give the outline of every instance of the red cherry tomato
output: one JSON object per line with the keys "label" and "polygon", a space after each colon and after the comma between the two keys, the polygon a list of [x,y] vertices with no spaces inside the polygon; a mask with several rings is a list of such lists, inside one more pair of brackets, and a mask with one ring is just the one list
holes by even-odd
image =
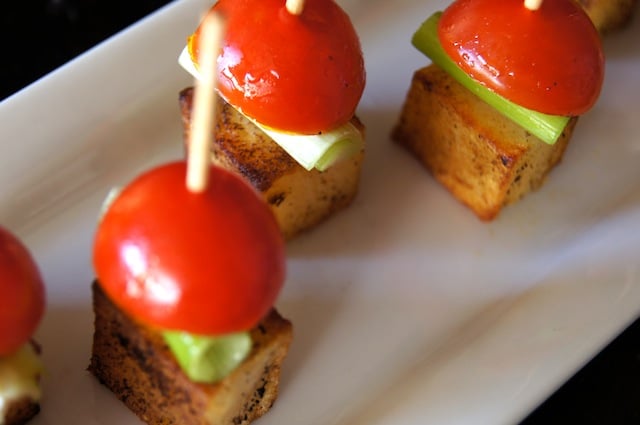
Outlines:
{"label": "red cherry tomato", "polygon": [[190,193],[185,186],[186,166],[185,162],[175,162],[152,169],[136,179],[122,191],[102,218],[95,238],[93,259],[98,280],[109,297],[124,311],[142,322],[164,329],[181,330],[195,334],[214,335],[246,330],[254,326],[271,308],[282,286],[285,273],[284,242],[272,213],[251,187],[235,174],[217,167],[212,167],[207,191],[199,194]]}
{"label": "red cherry tomato", "polygon": [[439,24],[439,38],[444,49],[469,75],[492,90],[515,103],[533,110],[554,115],[577,116],[591,108],[599,96],[604,76],[604,58],[599,35],[588,16],[574,0],[544,0],[540,9],[533,11],[526,8],[523,0],[458,0],[444,11]]}
{"label": "red cherry tomato", "polygon": [[[342,125],[352,118],[365,86],[364,61],[358,37],[348,15],[332,0],[307,0],[302,14],[295,17],[285,9],[285,0],[221,0],[212,8],[226,18],[226,33],[221,54],[218,58],[219,91],[226,100],[260,123],[272,128],[305,134],[320,133]],[[199,28],[189,42],[192,58],[197,58]]]}
{"label": "red cherry tomato", "polygon": [[43,316],[45,307],[45,289],[39,270],[29,251],[18,238],[0,226],[0,356],[9,354],[15,351],[28,341],[35,331]]}

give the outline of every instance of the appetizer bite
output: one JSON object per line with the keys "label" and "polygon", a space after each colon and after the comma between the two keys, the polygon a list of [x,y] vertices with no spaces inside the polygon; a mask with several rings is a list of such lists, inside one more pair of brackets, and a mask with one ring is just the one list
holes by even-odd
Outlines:
{"label": "appetizer bite", "polygon": [[[97,279],[93,286],[95,325],[90,371],[147,424],[247,424],[267,412],[278,395],[280,370],[292,337],[292,325],[272,307],[285,279],[285,250],[284,241],[272,212],[252,186],[238,175],[210,163],[208,143],[198,136],[190,153],[188,162],[182,161],[162,165],[145,172],[124,188],[110,204],[101,219],[96,235],[93,256]],[[209,127],[199,123],[194,129],[198,135],[210,135]],[[196,104],[213,106],[213,89],[210,98]],[[197,116],[213,118],[209,107]],[[197,89],[200,94],[209,91],[210,85]]]}
{"label": "appetizer bite", "polygon": [[186,168],[184,161],[158,167],[143,174],[123,190],[102,218],[95,240],[94,258],[97,280],[93,285],[95,325],[92,355],[89,370],[139,417],[148,424],[245,424],[265,413],[274,402],[278,392],[280,369],[292,337],[292,326],[272,308],[284,278],[284,251],[282,237],[269,209],[248,184],[231,172],[212,166],[209,186],[205,193],[193,194],[184,187]]}
{"label": "appetizer bite", "polygon": [[[227,31],[217,63],[220,84],[218,88],[220,113],[216,120],[216,135],[211,150],[211,161],[244,176],[262,195],[273,211],[285,237],[290,238],[320,222],[350,204],[357,193],[364,150],[364,126],[354,114],[365,85],[364,61],[358,36],[347,14],[332,0],[287,1],[283,0],[220,0],[210,9],[226,16]],[[190,73],[199,79],[200,28],[190,38],[178,61]],[[186,88],[179,94],[187,149],[191,137],[193,88]]]}
{"label": "appetizer bite", "polygon": [[45,288],[38,268],[26,246],[14,235],[5,228],[0,227],[0,425],[13,425],[24,424],[40,411],[40,400],[41,394],[40,379],[43,369],[39,347],[32,338],[44,314],[45,306]]}
{"label": "appetizer bite", "polygon": [[419,159],[431,174],[460,201],[468,206],[482,220],[493,220],[505,205],[511,204],[542,185],[549,171],[561,160],[578,118],[592,107],[599,96],[604,76],[604,59],[599,33],[582,8],[572,0],[551,0],[533,5],[521,0],[457,0],[443,12],[437,12],[427,19],[412,37],[413,45],[432,60],[432,64],[415,72],[399,120],[392,133],[392,138]]}

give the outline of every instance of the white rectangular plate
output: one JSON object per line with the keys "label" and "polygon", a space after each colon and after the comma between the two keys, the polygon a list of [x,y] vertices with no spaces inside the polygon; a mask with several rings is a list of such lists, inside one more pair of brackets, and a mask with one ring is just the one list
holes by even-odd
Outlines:
{"label": "white rectangular plate", "polygon": [[[289,276],[277,307],[295,324],[295,339],[283,371],[280,398],[261,424],[373,425],[392,424],[496,424],[517,422],[640,313],[640,119],[640,55],[635,47],[640,36],[640,22],[606,39],[607,71],[602,96],[593,110],[581,118],[563,161],[540,190],[505,210],[494,223],[482,223],[443,190],[408,154],[390,141],[389,134],[399,114],[413,71],[429,62],[409,44],[412,33],[425,17],[446,3],[406,0],[400,2],[344,0],[361,36],[369,78],[358,113],[367,127],[368,147],[359,196],[351,207],[289,245]],[[137,424],[137,419],[87,372],[92,330],[90,297],[92,237],[101,202],[110,187],[120,185],[150,165],[182,157],[178,91],[192,82],[175,61],[186,39],[210,1],[182,0],[168,6],[0,104],[0,155],[0,221],[26,239],[41,266],[48,288],[48,310],[37,336],[44,348],[45,366],[43,410],[33,424]]]}

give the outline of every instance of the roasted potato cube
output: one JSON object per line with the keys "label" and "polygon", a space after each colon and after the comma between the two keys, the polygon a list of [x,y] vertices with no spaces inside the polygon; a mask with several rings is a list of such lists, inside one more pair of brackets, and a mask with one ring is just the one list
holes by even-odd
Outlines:
{"label": "roasted potato cube", "polygon": [[437,65],[430,65],[415,72],[399,120],[392,133],[392,138],[417,158],[435,178],[458,199],[472,209],[480,219],[487,221],[497,217],[503,206],[513,203],[542,185],[548,173],[561,159],[578,118],[572,118],[559,140],[553,145],[546,144],[504,116],[458,83]]}

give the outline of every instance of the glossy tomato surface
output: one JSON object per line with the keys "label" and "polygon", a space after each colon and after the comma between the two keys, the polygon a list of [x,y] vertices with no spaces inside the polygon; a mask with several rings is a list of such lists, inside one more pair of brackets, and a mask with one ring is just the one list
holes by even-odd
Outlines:
{"label": "glossy tomato surface", "polygon": [[[221,54],[218,59],[219,90],[226,100],[260,123],[273,128],[303,134],[314,134],[330,130],[349,121],[352,117],[365,87],[365,68],[359,39],[347,14],[333,0],[307,0],[301,15],[292,15],[285,9],[285,0],[219,0],[213,8],[226,18],[226,34]],[[197,58],[199,29],[190,40],[191,56]]]}
{"label": "glossy tomato surface", "polygon": [[461,68],[478,81],[499,94],[515,103],[533,110],[554,115],[577,116],[589,110],[598,99],[604,76],[604,57],[599,35],[589,18],[574,0],[545,0],[539,10],[530,10],[525,7],[523,0],[457,0],[443,12],[439,25],[439,38],[444,49]]}
{"label": "glossy tomato surface", "polygon": [[205,193],[195,194],[188,191],[185,184],[186,166],[185,162],[175,162],[152,169],[137,178],[121,192],[101,219],[94,242],[94,264],[98,280],[107,295],[124,311],[142,322],[152,326],[204,335],[215,335],[245,330],[254,326],[271,308],[283,284],[285,273],[284,242],[272,213],[251,187],[237,176],[220,168],[212,167],[209,184]]}
{"label": "glossy tomato surface", "polygon": [[31,338],[43,316],[45,307],[45,289],[39,269],[27,248],[18,238],[6,229],[0,227],[0,356],[14,352]]}

